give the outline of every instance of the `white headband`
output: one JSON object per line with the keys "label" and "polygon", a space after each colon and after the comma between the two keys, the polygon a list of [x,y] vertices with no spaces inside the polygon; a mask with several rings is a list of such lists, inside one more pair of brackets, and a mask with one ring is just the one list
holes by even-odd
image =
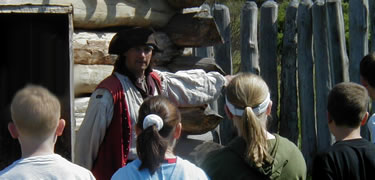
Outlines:
{"label": "white headband", "polygon": [[163,125],[163,121],[161,117],[155,114],[151,114],[147,115],[144,119],[143,125],[143,129],[146,129],[151,126],[156,125],[156,126],[159,132],[161,128],[162,130]]}
{"label": "white headband", "polygon": [[[263,102],[256,107],[252,108],[254,114],[258,115],[266,111],[267,108],[269,104],[270,100],[270,95],[268,92],[267,96]],[[244,111],[243,109],[239,109],[237,108],[232,104],[228,101],[227,96],[226,99],[226,105],[231,113],[234,115],[238,116],[242,116]]]}

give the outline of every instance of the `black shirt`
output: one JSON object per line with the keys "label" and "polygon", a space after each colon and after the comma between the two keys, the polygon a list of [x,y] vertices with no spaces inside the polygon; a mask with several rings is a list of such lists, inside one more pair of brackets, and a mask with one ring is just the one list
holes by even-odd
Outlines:
{"label": "black shirt", "polygon": [[364,139],[354,139],[352,140],[338,141],[331,147],[325,152],[317,155],[314,160],[312,174],[312,179],[323,180],[329,179],[342,180],[375,180],[375,145],[368,141]]}

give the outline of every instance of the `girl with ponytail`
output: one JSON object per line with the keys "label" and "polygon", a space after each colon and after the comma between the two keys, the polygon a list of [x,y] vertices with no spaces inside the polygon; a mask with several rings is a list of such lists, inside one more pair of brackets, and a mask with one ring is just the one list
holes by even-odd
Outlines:
{"label": "girl with ponytail", "polygon": [[275,134],[268,132],[266,128],[267,116],[271,114],[272,101],[270,99],[270,93],[267,85],[261,77],[254,74],[246,73],[242,73],[233,78],[227,87],[225,96],[226,104],[224,108],[227,115],[232,121],[237,130],[239,136],[231,141],[225,148],[211,152],[203,162],[201,166],[212,179],[302,179],[306,179],[306,165],[303,157],[298,147],[287,139]]}
{"label": "girl with ponytail", "polygon": [[160,96],[155,96],[149,98],[144,101],[139,110],[139,114],[135,129],[136,130],[137,138],[136,145],[138,158],[116,172],[112,177],[112,179],[151,179],[159,180],[170,179],[207,179],[206,174],[198,167],[186,160],[179,157],[174,154],[174,149],[177,139],[180,137],[182,128],[181,121],[181,116],[177,106],[170,102],[166,97]]}

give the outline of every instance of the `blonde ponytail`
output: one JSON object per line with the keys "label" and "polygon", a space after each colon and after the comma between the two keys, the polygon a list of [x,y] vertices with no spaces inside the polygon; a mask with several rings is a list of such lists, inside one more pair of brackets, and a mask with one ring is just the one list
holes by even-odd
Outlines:
{"label": "blonde ponytail", "polygon": [[261,77],[256,75],[248,73],[242,73],[234,78],[230,83],[227,88],[227,96],[229,103],[232,103],[236,107],[244,109],[244,111],[241,118],[237,117],[233,118],[235,126],[237,127],[239,134],[245,141],[247,145],[247,148],[245,156],[247,160],[253,161],[256,166],[259,167],[268,162],[272,161],[272,156],[268,152],[268,146],[266,130],[265,129],[266,113],[264,112],[259,113],[255,114],[252,107],[256,107],[269,98],[269,92],[268,87]]}

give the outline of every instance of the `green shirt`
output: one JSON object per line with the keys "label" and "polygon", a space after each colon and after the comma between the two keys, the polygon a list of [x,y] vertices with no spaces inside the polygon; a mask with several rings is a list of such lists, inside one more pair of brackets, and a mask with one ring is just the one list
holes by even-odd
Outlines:
{"label": "green shirt", "polygon": [[301,152],[295,144],[289,141],[289,140],[278,135],[275,135],[275,139],[268,140],[269,146],[269,154],[273,157],[273,161],[260,167],[256,167],[251,161],[245,160],[246,144],[243,138],[239,137],[235,138],[228,146],[222,149],[211,152],[203,162],[201,166],[212,180],[223,179],[229,179],[233,180],[238,179],[266,179],[293,180],[291,179],[305,180],[307,171],[306,168],[306,164]]}

